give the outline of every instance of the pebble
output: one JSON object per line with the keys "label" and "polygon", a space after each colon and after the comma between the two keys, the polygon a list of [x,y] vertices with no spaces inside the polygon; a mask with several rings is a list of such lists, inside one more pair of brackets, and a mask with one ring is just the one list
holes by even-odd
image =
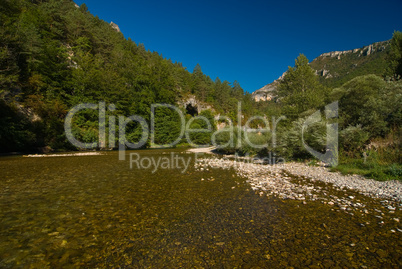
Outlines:
{"label": "pebble", "polygon": [[[330,172],[329,169],[322,167],[312,167],[302,163],[288,163],[273,165],[256,164],[245,157],[239,157],[237,161],[226,158],[213,158],[208,158],[198,159],[195,165],[196,170],[203,171],[207,171],[212,168],[233,169],[235,175],[245,178],[251,189],[255,194],[268,197],[273,196],[283,199],[298,200],[305,205],[310,201],[319,201],[330,206],[338,206],[330,209],[333,211],[341,211],[350,215],[359,214],[372,214],[380,220],[385,219],[393,219],[387,214],[394,214],[402,205],[402,183],[398,181],[387,181],[381,182],[368,179],[358,175],[345,175],[335,172]],[[357,194],[373,198],[380,198],[381,209],[369,207],[370,211],[364,207],[366,199],[360,198]],[[328,194],[328,190],[334,193],[334,189],[343,192],[338,192],[337,195]],[[212,177],[205,180],[212,181],[216,180]],[[399,222],[399,218],[393,218],[394,221]],[[384,220],[377,223],[384,224]],[[365,226],[363,223],[359,226]],[[201,178],[202,182],[205,178]],[[369,225],[368,221],[365,225]]]}
{"label": "pebble", "polygon": [[[253,163],[252,159],[245,157],[237,157],[236,161],[225,158],[209,158],[199,159],[195,167],[202,171],[209,168],[222,168],[227,169],[234,168],[239,176],[248,178],[249,183],[255,184],[255,188],[260,189],[264,187],[268,190],[276,191],[278,196],[282,195],[284,199],[301,199],[323,192],[322,188],[314,185],[307,186],[290,182],[290,178],[286,173],[299,177],[303,177],[307,178],[313,182],[318,181],[331,184],[336,188],[345,192],[352,190],[367,196],[382,198],[382,202],[387,205],[391,199],[402,203],[402,183],[394,180],[381,182],[370,179],[357,175],[345,175],[335,172],[330,172],[329,169],[322,167],[315,167],[309,166],[303,163],[293,163],[293,162],[274,165],[265,165]],[[356,199],[356,195],[347,195],[345,200],[352,200]],[[395,211],[396,207],[389,205],[386,208],[391,211]],[[339,197],[331,197],[336,200]]]}

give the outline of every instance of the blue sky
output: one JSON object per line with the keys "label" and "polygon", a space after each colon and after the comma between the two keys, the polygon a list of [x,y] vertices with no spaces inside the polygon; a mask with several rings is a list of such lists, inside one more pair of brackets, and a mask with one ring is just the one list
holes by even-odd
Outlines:
{"label": "blue sky", "polygon": [[142,42],[149,51],[156,51],[175,62],[181,62],[191,73],[197,62],[201,65],[203,72],[213,79],[218,78],[232,82],[237,80],[245,91],[252,92],[277,79],[289,66],[293,66],[295,58],[301,53],[305,54],[310,61],[322,53],[338,50],[347,50],[361,47],[376,42],[390,39],[394,30],[402,31],[402,0],[392,0],[374,1],[370,0],[310,1],[256,1],[252,0],[244,1],[175,1],[133,0],[127,1],[83,0],[74,0],[78,5],[85,3],[91,13],[108,22],[112,21],[118,24],[125,37],[129,37],[138,44]]}

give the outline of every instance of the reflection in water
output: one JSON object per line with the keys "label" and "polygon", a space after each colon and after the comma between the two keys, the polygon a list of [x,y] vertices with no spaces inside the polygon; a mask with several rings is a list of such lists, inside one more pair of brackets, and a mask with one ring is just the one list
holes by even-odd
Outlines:
{"label": "reflection in water", "polygon": [[[242,267],[281,268],[285,266],[319,268],[323,266],[358,267],[362,265],[370,268],[385,266],[396,267],[401,264],[401,233],[390,233],[388,229],[376,225],[375,219],[363,219],[338,212],[318,202],[309,202],[306,206],[299,202],[262,197],[250,190],[244,179],[237,177],[233,171],[219,170],[197,172],[191,167],[183,174],[178,169],[148,170],[130,169],[128,161],[118,161],[117,152],[109,152],[104,155],[94,156],[39,158],[6,157],[0,159],[0,267],[68,268],[85,267],[162,268],[181,267]],[[171,150],[143,150],[140,154],[149,158],[166,154],[170,155]],[[362,227],[360,223],[373,223]],[[211,177],[215,180],[200,180]],[[187,158],[194,155],[182,154]]]}

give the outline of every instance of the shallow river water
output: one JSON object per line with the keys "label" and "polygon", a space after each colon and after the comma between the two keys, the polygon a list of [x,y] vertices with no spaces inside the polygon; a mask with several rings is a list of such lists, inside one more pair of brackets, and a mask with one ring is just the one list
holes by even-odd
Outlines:
{"label": "shallow river water", "polygon": [[[214,169],[207,171],[196,171],[193,166],[194,155],[181,153],[177,150],[146,150],[137,152],[143,158],[157,158],[161,156],[191,158],[190,166],[183,174],[179,168],[157,170],[130,168],[129,160],[119,162],[117,152],[109,152],[96,156],[59,157],[46,158],[0,157],[0,268],[209,268],[400,268],[402,264],[402,233],[395,229],[401,226],[399,222],[385,221],[380,225],[377,216],[346,213],[317,201],[297,201],[261,196],[251,189],[245,178],[238,177],[233,170]],[[382,210],[380,201],[353,194],[374,209]],[[402,219],[401,211],[396,209],[391,218]]]}

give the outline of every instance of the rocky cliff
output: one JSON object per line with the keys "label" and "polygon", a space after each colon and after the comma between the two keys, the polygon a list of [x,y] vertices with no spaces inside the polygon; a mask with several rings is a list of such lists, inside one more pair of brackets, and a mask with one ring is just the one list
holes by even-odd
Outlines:
{"label": "rocky cliff", "polygon": [[369,74],[383,75],[386,65],[385,57],[389,48],[389,41],[384,41],[382,42],[377,42],[364,47],[345,51],[335,51],[322,54],[313,60],[310,65],[316,72],[323,84],[332,87],[336,87],[357,76]]}
{"label": "rocky cliff", "polygon": [[[322,54],[310,62],[310,66],[314,69],[321,82],[325,85],[331,87],[338,87],[349,80],[361,75],[371,74],[382,75],[386,67],[385,57],[389,48],[390,41],[384,41],[382,42],[377,42],[364,47],[351,50],[327,52]],[[283,75],[272,83],[268,84],[252,93],[253,99],[258,102],[261,101],[269,101],[275,98],[275,90],[280,81],[283,77],[285,73]]]}
{"label": "rocky cliff", "polygon": [[269,84],[268,84],[261,88],[253,92],[252,95],[253,99],[257,102],[262,101],[269,101],[274,99],[276,95],[275,94],[276,89],[280,81],[284,76],[286,72],[284,73],[283,73],[281,77]]}
{"label": "rocky cliff", "polygon": [[120,33],[121,31],[118,25],[113,22],[110,23],[110,24],[112,28],[116,31]]}

